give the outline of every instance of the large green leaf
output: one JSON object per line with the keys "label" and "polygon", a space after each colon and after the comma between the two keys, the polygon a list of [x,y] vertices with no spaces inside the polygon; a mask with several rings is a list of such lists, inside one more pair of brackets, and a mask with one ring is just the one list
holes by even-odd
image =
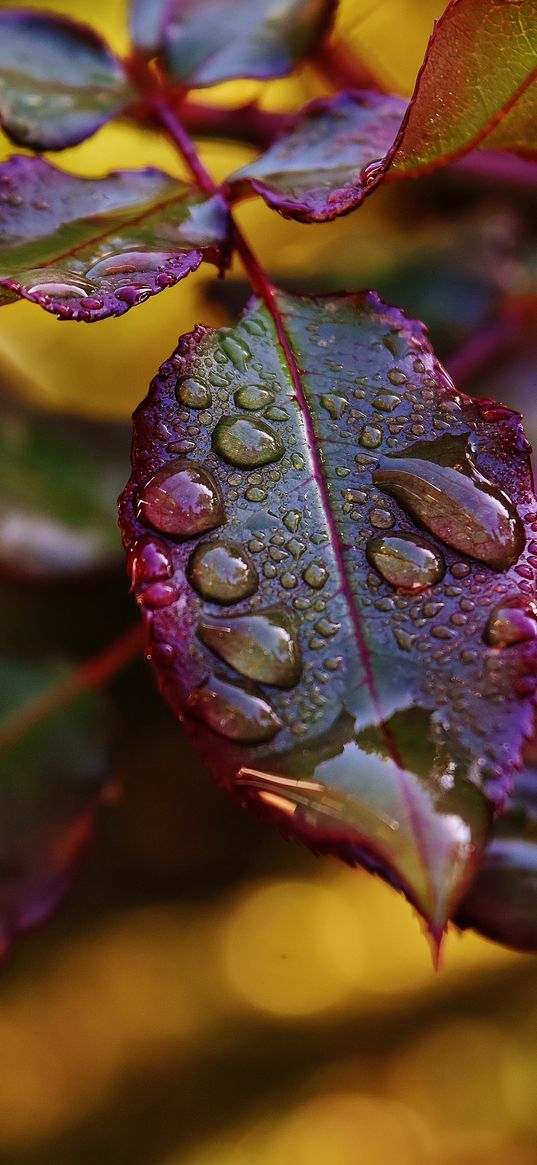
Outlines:
{"label": "large green leaf", "polygon": [[276,5],[273,0],[170,0],[134,0],[131,7],[131,24],[134,43],[150,56],[162,51],[171,76],[185,86],[203,87],[236,77],[268,78],[281,76],[291,72],[296,63],[314,51],[329,26],[336,0],[284,0]]}
{"label": "large green leaf", "polygon": [[229,224],[226,205],[220,196],[208,197],[195,187],[152,168],[135,171],[116,171],[100,179],[81,178],[67,173],[38,158],[15,156],[0,168],[4,202],[0,222],[0,286],[6,290],[8,303],[14,294],[26,298],[61,318],[91,322],[122,313],[184,278],[206,258],[224,266],[227,261]]}
{"label": "large green leaf", "polygon": [[39,150],[55,150],[74,145],[86,138],[135,100],[136,95],[129,85],[120,63],[97,33],[89,27],[51,13],[14,9],[0,11],[0,122],[13,142]]}
{"label": "large green leaf", "polygon": [[[134,588],[150,630],[151,653],[163,692],[187,724],[218,777],[241,797],[318,850],[334,850],[349,861],[363,861],[402,888],[438,932],[451,914],[482,853],[494,800],[508,784],[533,720],[532,696],[524,685],[535,666],[537,642],[532,634],[516,636],[519,618],[533,632],[534,560],[525,549],[524,529],[535,509],[526,444],[517,415],[458,395],[435,358],[421,326],[368,293],[310,298],[274,293],[274,317],[255,300],[234,329],[196,329],[162,368],[135,419],[133,475],[121,503],[121,517]],[[173,432],[173,439],[158,434],[157,419]],[[502,638],[508,626],[515,627],[508,650]]]}
{"label": "large green leaf", "polygon": [[25,708],[66,679],[70,671],[66,665],[49,661],[26,661],[0,658],[0,953],[4,952],[18,933],[40,922],[65,894],[76,870],[82,853],[91,835],[95,813],[106,780],[110,774],[110,760],[106,720],[100,700],[93,694],[82,695],[34,724],[30,716],[21,733],[15,724]]}

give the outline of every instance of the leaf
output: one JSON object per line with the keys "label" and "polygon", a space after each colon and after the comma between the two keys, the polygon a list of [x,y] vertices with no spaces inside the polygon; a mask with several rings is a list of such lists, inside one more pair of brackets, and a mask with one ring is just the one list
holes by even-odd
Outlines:
{"label": "leaf", "polygon": [[[2,498],[0,504],[0,574],[41,583],[82,575],[114,564],[118,553],[115,503],[128,453],[127,426],[76,420],[23,407],[11,398],[1,395],[0,462],[2,466]],[[95,455],[98,448],[100,469],[95,473]]]}
{"label": "leaf", "polygon": [[49,661],[20,661],[0,657],[0,953],[4,953],[18,934],[42,921],[58,903],[69,887],[92,831],[95,813],[110,771],[110,759],[102,702],[94,695],[85,694],[27,729],[22,736],[12,736],[10,728],[26,705],[66,678],[70,671],[67,665]]}
{"label": "leaf", "polygon": [[4,204],[0,220],[0,286],[35,303],[61,318],[92,322],[122,313],[184,278],[205,259],[224,265],[228,259],[228,212],[220,195],[209,198],[196,188],[152,168],[135,171],[116,171],[101,179],[76,178],[38,158],[16,156],[0,167]]}
{"label": "leaf", "polygon": [[489,938],[520,950],[537,952],[537,768],[528,768],[516,778],[515,787],[504,814],[497,819],[491,840],[487,846],[481,866],[458,912],[456,920],[459,925],[476,929]]}
{"label": "leaf", "polygon": [[171,77],[185,86],[198,88],[210,86],[233,78],[273,78],[289,74],[298,62],[312,53],[329,28],[335,8],[335,0],[287,0],[276,6],[272,0],[172,0],[171,4],[162,0],[134,0],[131,6],[131,28],[135,45],[149,56],[162,51]]}
{"label": "leaf", "polygon": [[262,196],[269,206],[289,218],[304,222],[329,221],[356,208],[368,192],[367,167],[387,153],[395,138],[406,108],[406,102],[399,98],[380,94],[363,92],[345,92],[331,98],[312,101],[298,116],[292,128],[276,141],[264,154],[231,175],[229,183],[234,193],[239,195],[249,189]]}
{"label": "leaf", "polygon": [[96,132],[104,123],[124,110],[136,97],[127,80],[120,63],[100,36],[88,26],[54,14],[8,9],[0,13],[0,120],[6,133],[17,144],[39,150],[56,150],[75,145]]}
{"label": "leaf", "polygon": [[[530,626],[535,572],[524,548],[524,527],[536,516],[526,446],[517,415],[458,395],[436,360],[421,326],[369,293],[311,298],[274,293],[279,333],[265,306],[254,300],[235,329],[196,329],[164,365],[135,416],[132,475],[119,509],[133,586],[149,630],[150,651],[162,690],[221,782],[316,850],[334,851],[351,862],[361,861],[404,889],[438,934],[476,867],[488,832],[492,798],[503,795],[532,724],[532,701],[523,688],[535,667],[537,640],[526,640],[503,651],[495,642],[499,604],[527,603]],[[158,421],[174,432],[173,440],[156,434]]]}
{"label": "leaf", "polygon": [[250,189],[283,215],[303,222],[328,221],[357,208],[384,178],[414,177],[445,165],[480,145],[492,149],[510,149],[532,157],[535,150],[535,120],[537,113],[537,88],[535,64],[537,49],[537,8],[535,0],[524,0],[516,5],[489,0],[458,0],[450,5],[436,26],[409,105],[396,96],[363,92],[349,92],[312,102],[298,114],[293,126],[279,137],[264,154],[230,176],[229,183],[233,193],[241,195]]}

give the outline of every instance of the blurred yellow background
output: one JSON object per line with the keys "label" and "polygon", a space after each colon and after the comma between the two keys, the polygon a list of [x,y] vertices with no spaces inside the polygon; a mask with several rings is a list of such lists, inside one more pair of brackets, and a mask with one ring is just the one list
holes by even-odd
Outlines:
{"label": "blurred yellow background", "polygon": [[[0,974],[0,1165],[534,1165],[537,1161],[537,968],[535,962],[469,934],[448,936],[441,975],[434,975],[425,937],[407,904],[377,880],[292,847],[231,804],[215,786],[154,694],[142,663],[124,677],[113,696],[123,731],[112,795],[101,813],[97,845],[70,900],[45,928],[19,942]],[[182,284],[122,317],[93,327],[64,325],[25,302],[0,312],[0,376],[23,396],[53,410],[126,419],[183,330],[228,319],[224,307],[205,293],[212,271],[206,266]],[[274,275],[299,280],[326,276],[335,266],[347,285],[360,286],[361,271],[427,251],[439,228],[431,214],[407,230],[390,190],[382,190],[353,217],[318,229],[288,223],[254,200],[239,208],[240,222]],[[444,4],[421,0],[343,0],[337,28],[392,89],[409,94],[432,24]],[[119,166],[155,164],[179,175],[182,168],[167,143],[125,124],[106,127],[82,146],[50,158],[57,164],[91,176]],[[41,607],[51,621],[98,618],[111,637],[116,609],[131,620],[120,575],[107,593],[50,596]],[[263,88],[251,82],[222,86],[209,99],[237,102],[259,95],[267,108],[293,108],[324,90],[311,69]],[[92,21],[121,52],[126,45],[124,0],[30,4]],[[249,148],[208,142],[201,147],[206,165],[219,178],[248,159]]]}

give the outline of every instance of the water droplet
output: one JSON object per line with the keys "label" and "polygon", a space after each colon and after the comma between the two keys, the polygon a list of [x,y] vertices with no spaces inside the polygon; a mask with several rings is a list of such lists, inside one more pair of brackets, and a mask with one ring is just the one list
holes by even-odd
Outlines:
{"label": "water droplet", "polygon": [[220,339],[220,345],[223,351],[229,358],[239,372],[245,372],[247,367],[247,363],[251,356],[250,350],[244,341],[239,341],[234,337],[230,335],[224,336]]}
{"label": "water droplet", "polygon": [[320,398],[320,405],[335,419],[341,419],[348,406],[348,402],[346,398],[338,394],[323,394]]}
{"label": "water droplet", "polygon": [[196,447],[195,442],[189,439],[182,439],[182,440],[171,442],[167,447],[168,452],[175,454],[187,454],[193,452]]}
{"label": "water droplet", "polygon": [[277,406],[269,407],[264,414],[265,418],[277,422],[282,422],[289,419],[289,413],[284,409]]}
{"label": "water droplet", "polygon": [[306,584],[316,590],[322,589],[329,577],[329,573],[323,564],[318,561],[311,561],[303,572],[302,577]]}
{"label": "water droplet", "polygon": [[394,410],[401,402],[400,397],[386,392],[378,395],[371,401],[374,407],[381,411],[390,412]]}
{"label": "water droplet", "polygon": [[36,283],[28,288],[28,294],[35,295],[44,296],[48,298],[86,298],[88,295],[88,291],[78,284],[58,281],[44,281]]}
{"label": "water droplet", "polygon": [[281,576],[280,581],[283,588],[288,590],[293,589],[297,584],[297,577],[293,573],[285,571]]}
{"label": "water droplet", "polygon": [[376,448],[382,443],[382,431],[374,426],[366,425],[362,428],[359,441],[361,445],[367,448]]}
{"label": "water droplet", "polygon": [[87,271],[87,278],[98,280],[123,275],[156,271],[168,261],[170,257],[169,252],[133,251],[126,251],[107,256],[100,260]]}
{"label": "water droplet", "polygon": [[315,628],[317,632],[325,638],[329,638],[335,635],[339,630],[341,625],[326,618],[322,618],[315,623]]}
{"label": "water droplet", "polygon": [[305,464],[305,460],[302,454],[294,452],[291,456],[291,461],[292,465],[295,470],[300,471],[304,469]]}
{"label": "water droplet", "polygon": [[247,678],[278,687],[289,688],[297,683],[301,670],[299,646],[293,617],[282,607],[274,607],[253,614],[239,615],[231,618],[199,622],[198,634],[202,641],[223,660]]}
{"label": "water droplet", "polygon": [[177,459],[162,467],[146,484],[139,494],[137,516],[160,531],[181,539],[194,537],[220,525],[225,521],[224,505],[219,486],[212,474],[197,463],[184,459]]}
{"label": "water droplet", "polygon": [[258,585],[258,576],[254,565],[247,553],[238,544],[218,539],[200,544],[194,551],[189,560],[186,571],[188,580],[204,599],[225,605],[234,604],[256,592]]}
{"label": "water droplet", "polygon": [[295,533],[299,528],[301,520],[301,513],[296,510],[288,510],[283,517],[283,522],[290,533]]}
{"label": "water droplet", "polygon": [[137,600],[140,605],[150,608],[164,608],[175,602],[179,594],[178,588],[172,584],[160,581],[153,583],[147,587],[137,596]]}
{"label": "water droplet", "polygon": [[394,524],[395,520],[393,515],[391,512],[384,509],[374,507],[376,508],[371,509],[369,517],[372,525],[377,528],[386,529],[391,528]]}
{"label": "water droplet", "polygon": [[485,563],[497,570],[506,569],[517,560],[524,545],[524,535],[520,519],[507,496],[476,472],[471,476],[451,466],[419,458],[382,458],[380,468],[373,473],[373,480],[378,487],[395,498],[420,523],[448,545]]}
{"label": "water droplet", "polygon": [[496,647],[506,647],[535,638],[537,634],[537,609],[525,596],[519,595],[507,596],[493,609],[486,627],[484,637],[487,643]]}
{"label": "water droplet", "polygon": [[455,578],[460,579],[467,577],[471,572],[471,568],[468,563],[460,562],[455,562],[451,568],[451,572]]}
{"label": "water droplet", "polygon": [[183,406],[200,410],[208,408],[212,402],[212,398],[211,393],[207,386],[195,379],[188,377],[178,381],[176,389],[176,397],[178,402]]}
{"label": "water droplet", "polygon": [[147,537],[136,540],[130,551],[128,562],[132,586],[135,588],[142,584],[171,577],[173,570],[172,563],[165,543],[159,540]]}
{"label": "water droplet", "polygon": [[253,411],[259,410],[274,403],[275,398],[273,393],[259,387],[246,385],[241,387],[234,395],[234,399],[235,403],[238,407]]}
{"label": "water droplet", "polygon": [[212,438],[212,447],[228,464],[249,468],[261,466],[281,459],[284,453],[284,447],[279,437],[270,427],[261,420],[238,416],[221,418],[214,430]]}
{"label": "water droplet", "polygon": [[244,496],[246,500],[257,503],[265,501],[267,496],[266,491],[258,486],[251,486],[246,489]]}
{"label": "water droplet", "polygon": [[445,571],[445,564],[441,555],[431,544],[420,538],[404,534],[389,534],[370,539],[366,548],[367,559],[391,585],[405,590],[417,592],[431,586],[442,578]]}
{"label": "water droplet", "polygon": [[283,725],[270,704],[265,697],[248,690],[235,683],[231,683],[217,676],[211,676],[206,682],[191,693],[187,707],[191,715],[204,721],[211,729],[227,739],[243,743],[257,744],[271,740]]}
{"label": "water droplet", "polygon": [[405,651],[410,651],[415,640],[416,636],[407,632],[403,628],[393,627],[393,633],[396,641],[401,649]]}
{"label": "water droplet", "polygon": [[407,381],[407,376],[401,369],[397,368],[392,368],[388,373],[388,378],[393,385],[404,385]]}

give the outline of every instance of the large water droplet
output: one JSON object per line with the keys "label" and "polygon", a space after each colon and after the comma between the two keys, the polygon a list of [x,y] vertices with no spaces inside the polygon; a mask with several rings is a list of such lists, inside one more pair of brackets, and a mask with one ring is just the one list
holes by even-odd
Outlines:
{"label": "large water droplet", "polygon": [[178,402],[183,406],[200,410],[207,408],[212,404],[212,396],[208,387],[199,381],[193,378],[188,377],[179,381],[176,388],[176,397]]}
{"label": "large water droplet", "polygon": [[93,265],[87,273],[88,279],[100,279],[123,275],[156,271],[163,266],[170,257],[169,252],[133,251],[128,251],[112,254],[103,258]]}
{"label": "large water droplet", "polygon": [[176,459],[161,468],[146,484],[140,492],[137,511],[138,517],[160,531],[181,539],[194,537],[222,524],[225,519],[224,505],[219,486],[212,474],[198,464],[186,459]]}
{"label": "large water droplet", "polygon": [[274,403],[275,398],[273,393],[256,386],[245,385],[238,389],[234,396],[235,403],[238,407],[254,411],[259,410]]}
{"label": "large water droplet", "polygon": [[447,465],[419,458],[385,458],[373,475],[374,482],[382,490],[392,496],[425,527],[448,545],[473,557],[497,570],[505,570],[517,560],[524,545],[523,527],[514,507],[506,495],[475,471],[473,476]]}
{"label": "large water droplet", "polygon": [[442,578],[445,571],[445,564],[441,555],[431,544],[420,538],[405,534],[390,534],[369,539],[366,549],[368,560],[392,586],[409,591],[418,592],[436,583]]}
{"label": "large water droplet", "polygon": [[202,641],[223,660],[247,678],[278,687],[290,688],[297,683],[301,672],[300,652],[293,617],[282,607],[273,607],[257,613],[235,616],[231,618],[199,622],[198,634]]}
{"label": "large water droplet", "polygon": [[282,726],[277,714],[265,697],[246,690],[237,684],[228,682],[217,676],[212,676],[202,685],[192,692],[188,702],[188,711],[195,717],[204,721],[211,729],[227,739],[243,743],[257,744],[271,740]]}
{"label": "large water droplet", "polygon": [[136,541],[129,553],[129,571],[133,588],[145,583],[165,579],[171,576],[173,569],[168,550],[164,542],[156,538],[144,537]]}
{"label": "large water droplet", "polygon": [[203,543],[194,550],[187,566],[187,577],[196,590],[207,600],[226,605],[236,603],[256,592],[258,585],[258,576],[254,565],[248,554],[237,544],[219,539]]}
{"label": "large water droplet", "polygon": [[28,294],[32,295],[44,296],[50,298],[86,298],[88,295],[88,291],[80,285],[75,283],[68,283],[64,281],[44,281],[33,284],[28,290]]}
{"label": "large water droplet", "polygon": [[492,611],[484,635],[486,642],[495,647],[508,647],[537,637],[537,608],[523,595],[519,594],[505,597]]}
{"label": "large water droplet", "polygon": [[212,440],[213,449],[229,464],[247,468],[252,468],[280,460],[284,453],[284,447],[280,438],[272,428],[261,420],[254,420],[247,417],[222,417],[214,429]]}

